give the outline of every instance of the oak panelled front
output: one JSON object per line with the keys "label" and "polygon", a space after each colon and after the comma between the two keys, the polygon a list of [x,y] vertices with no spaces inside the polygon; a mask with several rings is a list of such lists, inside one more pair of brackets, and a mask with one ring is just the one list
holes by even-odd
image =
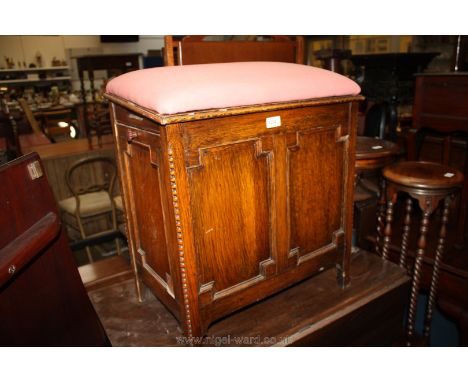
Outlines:
{"label": "oak panelled front", "polygon": [[260,274],[260,262],[270,259],[269,206],[268,198],[269,170],[268,154],[259,153],[259,140],[247,141],[200,149],[200,166],[189,168],[194,236],[196,249],[199,259],[199,279],[202,286],[213,282],[212,291],[219,292],[255,277]]}
{"label": "oak panelled front", "polygon": [[289,148],[289,193],[291,234],[290,241],[291,254],[298,254],[300,261],[312,256],[325,246],[330,245],[334,250],[335,235],[341,230],[343,194],[343,167],[345,150],[343,142],[337,142],[336,136],[338,126],[331,126],[323,127],[315,126],[308,130],[298,133],[296,145]]}
{"label": "oak panelled front", "polygon": [[[274,278],[310,260],[319,261],[320,265],[315,266],[317,273],[322,265],[331,266],[336,262],[338,251],[343,251],[343,199],[345,183],[344,165],[347,152],[347,139],[349,116],[349,105],[334,105],[324,108],[304,109],[300,112],[287,110],[274,113],[263,113],[225,118],[222,122],[223,128],[219,128],[220,122],[209,120],[189,123],[182,128],[182,136],[186,146],[185,152],[189,183],[195,247],[199,270],[200,301],[208,317],[212,314],[208,305],[234,295],[239,297],[266,280]],[[282,123],[280,127],[266,129],[266,118],[280,115]]]}
{"label": "oak panelled front", "polygon": [[[161,165],[161,144],[159,135],[139,130],[137,133],[133,128],[119,126],[120,137],[129,138],[125,143],[126,149],[125,155],[126,167],[129,172],[128,177],[132,191],[131,208],[134,215],[133,230],[134,230],[136,251],[140,258],[144,270],[164,288],[169,288],[168,283],[171,275],[168,258],[165,233],[161,191],[162,182],[160,169]],[[138,193],[137,190],[146,190]]]}

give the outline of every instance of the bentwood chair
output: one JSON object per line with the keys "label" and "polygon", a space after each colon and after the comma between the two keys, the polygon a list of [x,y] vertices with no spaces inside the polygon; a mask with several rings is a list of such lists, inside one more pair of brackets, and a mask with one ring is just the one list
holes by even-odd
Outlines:
{"label": "bentwood chair", "polygon": [[[82,239],[92,238],[118,229],[117,222],[117,211],[114,199],[114,189],[117,173],[115,161],[111,158],[102,156],[95,156],[78,160],[70,166],[67,170],[65,179],[72,196],[59,202],[62,213],[63,220],[73,229],[78,231]],[[100,219],[107,216],[110,220],[111,227],[97,233],[87,234],[85,228],[86,224],[94,220],[95,222]],[[89,247],[85,247],[89,262],[93,262],[91,251]],[[115,239],[117,254],[120,254],[120,246],[119,239]]]}

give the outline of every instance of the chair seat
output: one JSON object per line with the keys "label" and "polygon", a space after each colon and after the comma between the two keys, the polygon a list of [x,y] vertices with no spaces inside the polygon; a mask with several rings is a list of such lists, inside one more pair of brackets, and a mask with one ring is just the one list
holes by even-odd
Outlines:
{"label": "chair seat", "polygon": [[[111,201],[107,192],[103,191],[98,191],[100,192],[95,192],[79,195],[80,203],[80,216],[82,217],[91,216],[103,213],[112,211]],[[76,211],[76,201],[75,197],[71,197],[58,202],[62,210],[70,214],[74,215]]]}
{"label": "chair seat", "polygon": [[409,161],[407,162],[400,162],[384,168],[383,173],[385,178],[393,182],[404,186],[430,190],[445,189],[462,186],[464,178],[462,173],[454,168],[437,163],[413,161]]}

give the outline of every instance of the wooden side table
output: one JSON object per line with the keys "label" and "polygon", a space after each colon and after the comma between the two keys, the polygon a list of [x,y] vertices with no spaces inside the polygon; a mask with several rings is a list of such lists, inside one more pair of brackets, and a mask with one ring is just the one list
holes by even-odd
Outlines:
{"label": "wooden side table", "polygon": [[[468,109],[465,105],[468,101],[468,72],[452,72],[450,73],[418,74],[416,78],[416,83],[413,110],[413,119],[412,128],[407,136],[406,142],[408,153],[408,160],[416,160],[418,155],[416,145],[417,136],[424,138],[427,129],[444,137],[443,150],[443,164],[449,165],[451,153],[451,139],[458,136],[468,144]],[[468,217],[468,156],[465,155],[464,175],[465,179],[458,213],[456,243],[458,247],[465,247],[465,229]]]}
{"label": "wooden side table", "polygon": [[[357,234],[357,245],[363,248],[365,239],[370,234],[369,230],[371,225],[367,224],[375,219],[376,209],[384,210],[385,200],[378,196],[381,194],[379,184],[381,183],[380,176],[381,169],[395,161],[399,151],[399,146],[392,142],[376,138],[362,136],[358,136],[356,140],[355,181],[354,206],[355,220],[355,227]],[[367,175],[375,175],[373,181],[364,178]],[[383,230],[383,222],[381,222],[377,229]],[[377,242],[377,250],[379,244]]]}
{"label": "wooden side table", "polygon": [[408,312],[407,333],[407,345],[413,344],[415,335],[415,323],[416,307],[422,273],[422,265],[425,254],[426,242],[430,216],[443,200],[442,219],[433,267],[425,318],[423,337],[426,344],[429,339],[432,316],[437,290],[441,262],[444,250],[448,217],[450,204],[463,185],[464,178],[462,173],[457,170],[447,166],[435,163],[409,161],[411,162],[401,162],[387,167],[382,171],[386,184],[387,209],[382,254],[382,259],[388,259],[392,232],[393,210],[399,193],[405,193],[409,195],[406,204],[399,262],[400,266],[406,268],[413,199],[416,200],[423,213],[418,239],[416,256],[412,272],[412,283],[410,300]]}

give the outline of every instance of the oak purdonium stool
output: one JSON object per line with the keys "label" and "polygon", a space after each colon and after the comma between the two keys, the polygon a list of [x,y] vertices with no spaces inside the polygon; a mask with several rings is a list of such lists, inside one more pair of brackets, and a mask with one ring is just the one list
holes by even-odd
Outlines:
{"label": "oak purdonium stool", "polygon": [[138,276],[144,281],[181,323],[187,338],[203,335],[211,322],[328,268],[336,266],[339,282],[344,285],[348,282],[351,241],[356,119],[359,88],[354,82],[338,74],[304,65],[270,62],[245,62],[156,68],[127,73],[108,82],[106,97],[110,100],[132,259],[138,288]]}
{"label": "oak purdonium stool", "polygon": [[455,169],[438,163],[409,161],[396,163],[385,168],[383,174],[385,180],[387,204],[382,253],[382,259],[388,259],[392,232],[393,210],[399,193],[405,193],[410,196],[406,199],[399,262],[400,267],[407,267],[407,254],[408,250],[413,199],[415,199],[422,211],[422,217],[418,237],[416,254],[412,271],[412,280],[410,300],[408,309],[407,326],[407,344],[411,345],[414,341],[415,331],[415,319],[417,302],[422,274],[422,266],[425,255],[426,241],[430,217],[441,202],[443,207],[440,227],[428,295],[423,332],[423,340],[426,345],[429,339],[433,311],[437,290],[440,266],[444,250],[448,217],[450,205],[453,199],[462,187],[464,178],[462,173]]}

